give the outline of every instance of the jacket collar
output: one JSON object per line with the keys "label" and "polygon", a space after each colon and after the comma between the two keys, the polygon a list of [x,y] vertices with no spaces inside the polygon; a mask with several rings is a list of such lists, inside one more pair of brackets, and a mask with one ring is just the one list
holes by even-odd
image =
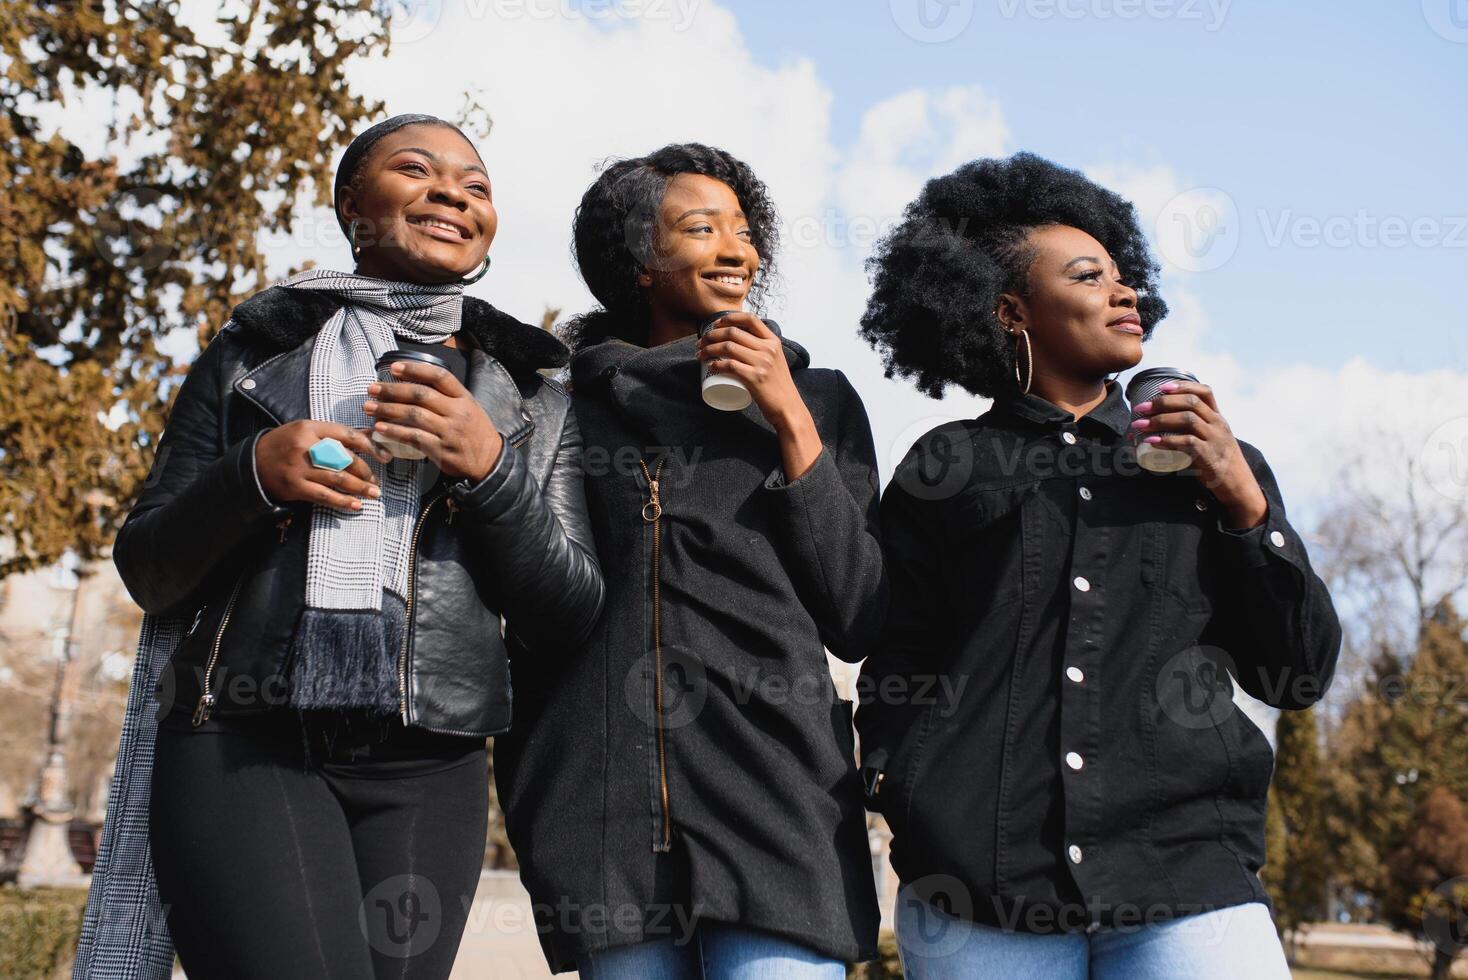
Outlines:
{"label": "jacket collar", "polygon": [[1100,426],[1118,436],[1126,435],[1130,428],[1131,410],[1123,396],[1121,386],[1114,380],[1108,380],[1106,384],[1107,394],[1103,402],[1080,419],[1036,394],[1014,394],[1001,396],[994,403],[994,412],[1024,420],[1048,429],[1060,428],[1069,425],[1078,426],[1085,425]]}
{"label": "jacket collar", "polygon": [[[230,317],[241,340],[277,352],[233,381],[233,388],[240,396],[262,409],[279,424],[310,417],[307,379],[317,332],[341,304],[324,294],[272,287],[238,305]],[[519,322],[479,299],[464,297],[463,329],[470,342],[463,349],[467,362],[466,386],[504,437],[511,444],[522,440],[533,426],[517,377],[532,380],[536,367],[557,367],[565,364],[569,353],[561,342],[545,330]]]}
{"label": "jacket collar", "polygon": [[[275,286],[254,295],[234,308],[230,317],[246,342],[277,352],[284,352],[298,347],[317,332],[342,304],[331,294]],[[482,300],[464,296],[462,326],[481,350],[497,360],[513,375],[522,375],[544,368],[560,368],[568,362],[570,352],[554,335],[543,329],[519,321]]]}
{"label": "jacket collar", "polygon": [[[571,380],[577,388],[585,390],[610,383],[624,371],[634,374],[652,374],[671,369],[698,374],[698,363],[692,355],[697,342],[690,336],[648,348],[613,338],[601,341],[577,352],[570,361]],[[764,323],[780,338],[787,363],[792,371],[810,366],[810,355],[803,346],[784,336],[776,320],[764,319]]]}
{"label": "jacket collar", "polygon": [[[696,339],[693,335],[648,348],[613,338],[596,343],[576,353],[571,360],[571,378],[575,390],[582,394],[605,393],[617,410],[635,423],[640,430],[669,445],[684,444],[715,421],[731,421],[740,417],[759,427],[770,427],[754,403],[738,413],[727,413],[704,405],[700,398],[701,366],[695,355]],[[781,340],[784,355],[792,373],[810,366],[810,356],[803,346],[783,336],[776,321],[763,320]]]}

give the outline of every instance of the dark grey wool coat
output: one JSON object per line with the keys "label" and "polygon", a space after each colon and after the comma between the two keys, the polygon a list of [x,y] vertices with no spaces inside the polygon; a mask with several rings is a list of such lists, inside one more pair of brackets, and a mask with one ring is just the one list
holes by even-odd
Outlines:
{"label": "dark grey wool coat", "polygon": [[[512,664],[516,711],[512,731],[495,739],[496,778],[510,838],[533,900],[547,960],[558,973],[589,952],[665,937],[684,937],[697,923],[733,923],[778,934],[826,955],[851,961],[875,956],[878,916],[859,777],[854,766],[851,709],[832,685],[822,645],[846,661],[860,661],[880,632],[887,604],[877,511],[879,485],[869,424],[859,397],[840,371],[809,369],[809,355],[797,343],[782,341],[792,376],[817,424],[824,448],[814,465],[795,482],[786,481],[776,435],[756,406],[731,414],[702,404],[694,337],[646,349],[613,339],[586,348],[572,360],[573,403],[584,435],[588,508],[608,589],[604,615],[585,648],[559,659],[529,658]],[[640,459],[655,473],[661,457],[661,516],[656,525],[643,518],[649,494]],[[660,713],[654,647],[655,585],[663,683]],[[653,580],[655,533],[660,572]]]}

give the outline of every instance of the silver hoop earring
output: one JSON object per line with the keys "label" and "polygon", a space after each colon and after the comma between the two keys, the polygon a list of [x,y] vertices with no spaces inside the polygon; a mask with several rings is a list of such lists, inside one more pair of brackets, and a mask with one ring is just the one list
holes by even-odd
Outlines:
{"label": "silver hoop earring", "polygon": [[[1016,347],[1014,367],[1016,383],[1020,388],[1021,394],[1029,394],[1033,378],[1033,356],[1031,343],[1026,330],[1011,331],[1016,339]],[[1019,343],[1020,337],[1024,340],[1026,369],[1023,381],[1021,379],[1019,349]]]}
{"label": "silver hoop earring", "polygon": [[467,286],[479,282],[487,273],[491,264],[491,257],[487,254],[479,271],[471,277],[460,280],[462,285]]}
{"label": "silver hoop earring", "polygon": [[348,238],[353,256],[360,254],[360,248],[356,241],[356,236],[360,223],[360,219],[354,219],[349,223],[348,230]]}

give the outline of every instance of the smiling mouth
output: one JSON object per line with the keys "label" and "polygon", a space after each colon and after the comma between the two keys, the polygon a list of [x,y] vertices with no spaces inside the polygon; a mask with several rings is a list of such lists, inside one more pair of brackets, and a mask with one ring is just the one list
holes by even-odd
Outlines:
{"label": "smiling mouth", "polygon": [[471,236],[469,230],[463,226],[443,219],[432,217],[410,217],[407,222],[418,227],[442,232],[453,235],[461,240],[468,240]]}
{"label": "smiling mouth", "polygon": [[713,273],[702,275],[705,280],[732,288],[743,288],[747,281],[747,277],[739,273]]}

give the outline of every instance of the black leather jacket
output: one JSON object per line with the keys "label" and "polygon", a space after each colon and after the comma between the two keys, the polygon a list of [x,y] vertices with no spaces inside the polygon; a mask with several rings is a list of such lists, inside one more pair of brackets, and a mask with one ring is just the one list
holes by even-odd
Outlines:
{"label": "black leather jacket", "polygon": [[[177,396],[143,492],[117,535],[113,556],[125,586],[145,612],[193,620],[156,689],[161,712],[224,717],[259,713],[287,703],[290,640],[304,607],[310,504],[274,505],[262,492],[254,468],[254,443],[269,427],[308,417],[308,371],[316,334],[338,305],[332,297],[276,287],[243,302],[192,367]],[[535,370],[565,363],[567,351],[554,337],[466,296],[460,337],[468,363],[466,385],[508,443],[494,469],[478,485],[441,480],[424,499],[415,528],[405,640],[399,663],[403,723],[442,733],[482,736],[505,731],[512,720],[508,656],[558,656],[583,642],[600,613],[605,591],[586,514],[581,464],[582,440],[564,388]],[[205,689],[214,695],[208,711],[199,710]]]}

